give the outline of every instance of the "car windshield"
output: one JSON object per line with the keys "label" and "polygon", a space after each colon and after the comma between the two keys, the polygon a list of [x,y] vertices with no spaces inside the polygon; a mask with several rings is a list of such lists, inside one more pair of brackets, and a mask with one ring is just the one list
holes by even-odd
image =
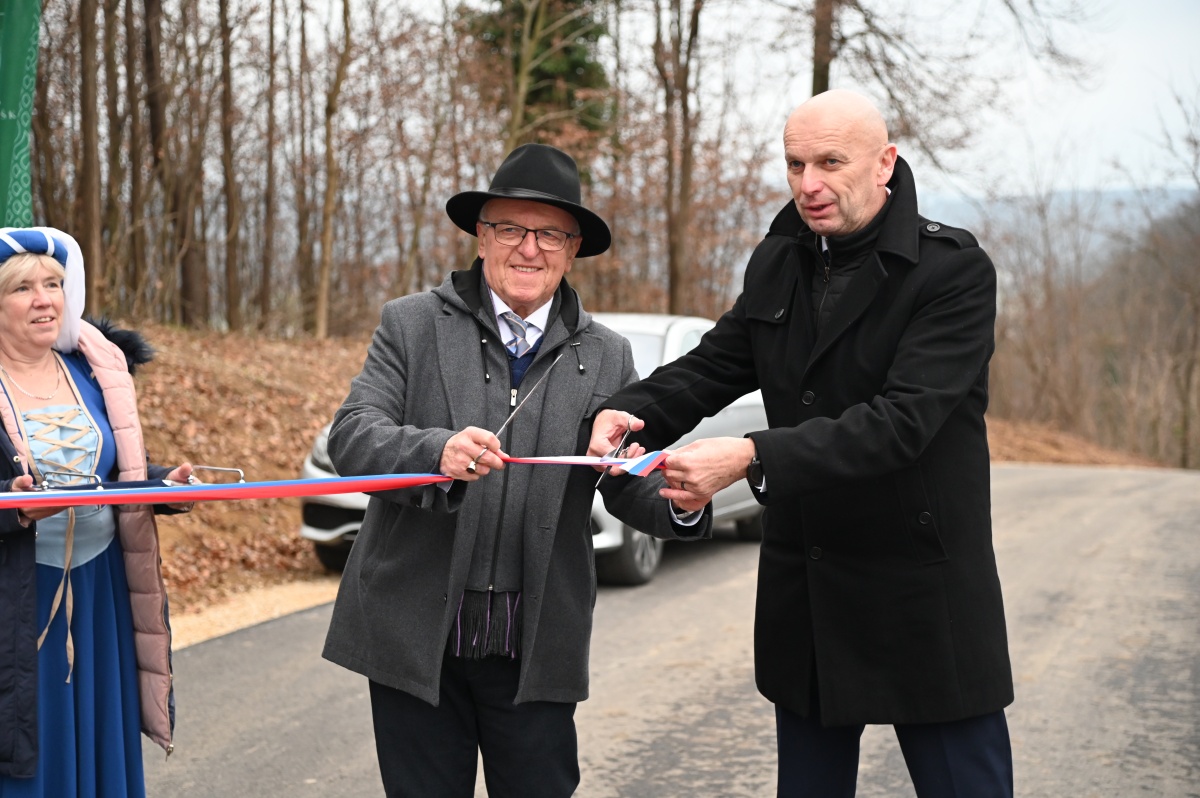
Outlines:
{"label": "car windshield", "polygon": [[639,378],[647,376],[662,363],[663,353],[663,338],[659,335],[644,333],[623,333],[631,345],[634,362]]}

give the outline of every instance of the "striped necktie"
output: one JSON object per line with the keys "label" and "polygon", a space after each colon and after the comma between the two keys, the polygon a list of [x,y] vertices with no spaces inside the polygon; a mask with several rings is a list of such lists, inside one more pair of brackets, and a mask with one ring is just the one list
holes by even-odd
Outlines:
{"label": "striped necktie", "polygon": [[505,311],[500,314],[514,334],[514,338],[507,342],[506,346],[511,353],[518,358],[523,356],[530,350],[531,346],[526,337],[529,325],[512,311]]}

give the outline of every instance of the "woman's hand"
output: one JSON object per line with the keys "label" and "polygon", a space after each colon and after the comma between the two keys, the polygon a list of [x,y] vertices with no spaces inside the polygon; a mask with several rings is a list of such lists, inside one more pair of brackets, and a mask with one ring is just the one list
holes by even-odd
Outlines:
{"label": "woman's hand", "polygon": [[[188,484],[193,472],[193,467],[189,462],[185,462],[175,468],[166,475],[165,480],[182,484]],[[194,506],[194,502],[169,504],[168,507],[179,512],[188,512],[192,510]]]}
{"label": "woman's hand", "polygon": [[[18,519],[24,524],[51,516],[63,511],[67,507],[55,507],[38,506],[27,508],[18,508]],[[11,491],[34,491],[34,478],[30,475],[23,475],[14,479],[11,485]]]}

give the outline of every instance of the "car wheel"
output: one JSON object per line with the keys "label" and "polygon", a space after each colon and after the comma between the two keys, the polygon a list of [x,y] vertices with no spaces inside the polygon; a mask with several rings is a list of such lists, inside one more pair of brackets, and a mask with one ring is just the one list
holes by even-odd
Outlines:
{"label": "car wheel", "polygon": [[761,542],[763,537],[762,514],[761,511],[749,518],[739,519],[736,523],[736,531],[737,537],[741,540],[753,542]]}
{"label": "car wheel", "polygon": [[628,527],[623,526],[623,543],[619,549],[596,556],[596,567],[598,580],[606,584],[625,585],[641,585],[650,581],[657,569],[661,559],[664,541]]}
{"label": "car wheel", "polygon": [[314,542],[314,550],[319,561],[325,568],[331,571],[340,572],[344,571],[351,548],[349,545],[342,544],[328,545]]}

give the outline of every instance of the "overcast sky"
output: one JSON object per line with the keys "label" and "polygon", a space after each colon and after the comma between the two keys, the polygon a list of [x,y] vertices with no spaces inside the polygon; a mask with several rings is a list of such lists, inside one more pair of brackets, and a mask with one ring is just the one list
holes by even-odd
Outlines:
{"label": "overcast sky", "polygon": [[[1164,122],[1177,136],[1184,129],[1181,114],[1171,98],[1174,90],[1200,108],[1200,0],[1098,0],[1089,6],[1097,16],[1082,29],[1070,29],[1062,40],[1071,51],[1088,59],[1094,72],[1083,86],[1047,75],[1028,59],[1012,58],[1012,47],[1004,69],[1018,73],[1009,88],[1007,112],[990,116],[989,123],[976,132],[973,149],[954,158],[954,179],[946,179],[912,156],[923,191],[983,195],[987,185],[1008,195],[1028,194],[1039,180],[1043,187],[1064,189],[1117,188],[1163,184],[1168,181],[1169,165],[1160,147]],[[925,15],[954,14],[961,19],[965,6],[945,0],[909,0],[921,25],[931,24]],[[801,74],[768,101],[790,107],[807,98],[811,77]],[[770,113],[764,124],[781,128],[787,110]],[[1132,175],[1123,173],[1113,166],[1118,159]],[[856,88],[839,81],[835,71],[834,86]]]}
{"label": "overcast sky", "polygon": [[1174,90],[1196,105],[1200,103],[1200,0],[1110,0],[1105,10],[1101,0],[1102,17],[1080,37],[1087,46],[1077,51],[1093,59],[1097,73],[1085,88],[1051,80],[1038,70],[1029,70],[1025,79],[1012,87],[1013,115],[979,137],[982,146],[1001,155],[992,174],[1018,174],[1031,160],[1048,184],[1063,188],[1101,188],[1129,185],[1132,178],[1113,169],[1112,162],[1118,159],[1133,172],[1133,181],[1156,185],[1166,179],[1169,165],[1160,148],[1164,124],[1179,136],[1184,128],[1181,115],[1171,96]]}

